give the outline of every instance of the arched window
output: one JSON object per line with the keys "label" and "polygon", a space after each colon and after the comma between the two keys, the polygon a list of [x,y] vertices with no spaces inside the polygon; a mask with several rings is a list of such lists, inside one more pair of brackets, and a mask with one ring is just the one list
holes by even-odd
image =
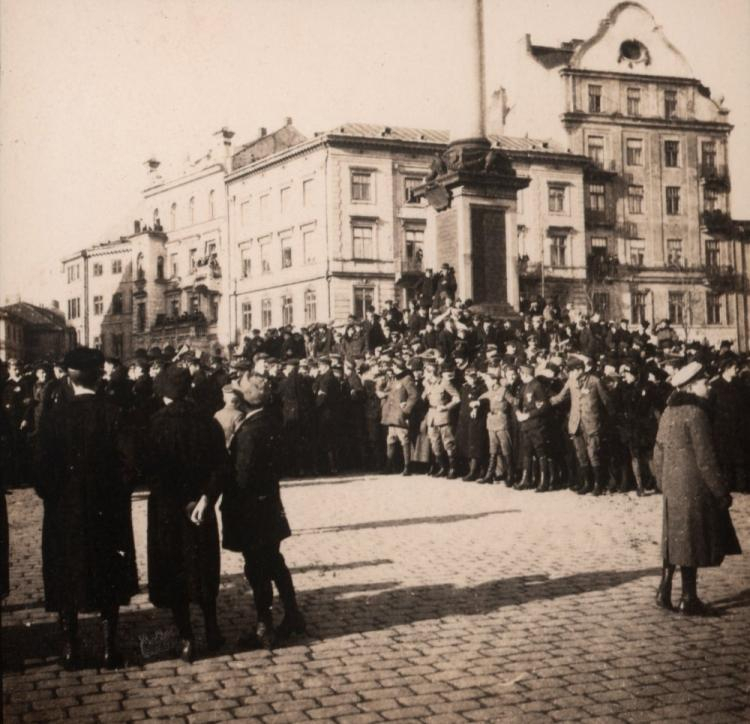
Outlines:
{"label": "arched window", "polygon": [[170,211],[170,230],[176,230],[177,204],[172,203]]}
{"label": "arched window", "polygon": [[191,197],[189,201],[189,223],[192,224],[195,222],[194,211],[195,202],[195,198]]}
{"label": "arched window", "polygon": [[215,215],[215,190],[210,190],[208,197],[208,205],[209,219],[213,219]]}
{"label": "arched window", "polygon": [[164,279],[164,257],[160,256],[157,258],[156,277],[159,281]]}

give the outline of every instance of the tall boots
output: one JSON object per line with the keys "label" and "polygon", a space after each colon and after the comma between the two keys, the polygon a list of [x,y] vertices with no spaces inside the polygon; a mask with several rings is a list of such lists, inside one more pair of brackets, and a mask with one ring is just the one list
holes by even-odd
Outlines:
{"label": "tall boots", "polygon": [[490,455],[490,457],[486,473],[480,480],[479,482],[484,483],[492,483],[495,478],[495,469],[497,465],[498,455],[494,454],[495,455]]}
{"label": "tall boots", "polygon": [[387,451],[386,474],[394,474],[396,471],[396,461],[397,451],[398,447],[396,443],[387,443]]}
{"label": "tall boots", "polygon": [[464,476],[463,476],[462,480],[468,482],[473,481],[477,478],[478,472],[478,460],[475,458],[470,458],[470,465],[468,473]]}
{"label": "tall boots", "polygon": [[697,567],[680,566],[680,570],[682,582],[682,593],[678,608],[679,613],[690,616],[703,616],[707,615],[711,612],[702,601],[698,598],[697,591]]}
{"label": "tall boots", "polygon": [[581,467],[581,474],[583,477],[583,482],[580,486],[576,488],[576,492],[580,495],[584,495],[593,492],[594,488],[592,472],[590,466],[586,465]]}
{"label": "tall boots", "polygon": [[120,668],[123,664],[123,659],[119,651],[117,644],[117,630],[119,615],[118,607],[113,608],[102,612],[101,616],[104,645],[103,656],[103,664],[106,669],[115,669]]}
{"label": "tall boots", "polygon": [[448,460],[449,468],[447,477],[452,480],[457,478],[456,461],[455,454],[448,454]]}
{"label": "tall boots", "polygon": [[637,493],[638,497],[642,497],[644,493],[643,478],[641,463],[640,457],[632,456],[632,468],[637,488]]}
{"label": "tall boots", "polygon": [[602,470],[601,466],[592,466],[593,475],[594,481],[594,488],[592,492],[593,496],[600,496],[604,491],[604,486],[602,482]]}
{"label": "tall boots", "polygon": [[411,474],[409,467],[410,466],[411,454],[410,444],[407,440],[406,444],[402,448],[404,466],[402,472],[402,476],[410,476]]}
{"label": "tall boots", "polygon": [[193,663],[195,656],[195,645],[193,631],[190,616],[189,605],[186,603],[172,608],[173,617],[181,641],[180,646],[180,658],[186,663]]}
{"label": "tall boots", "polygon": [[540,473],[540,482],[535,491],[537,493],[542,493],[550,491],[551,476],[550,473],[551,463],[550,459],[546,457],[540,457],[539,461]]}
{"label": "tall boots", "polygon": [[528,459],[525,463],[521,479],[513,488],[517,490],[526,490],[534,488],[533,467],[533,459]]}
{"label": "tall boots", "polygon": [[78,640],[77,636],[78,628],[78,619],[76,611],[66,611],[60,613],[59,622],[63,640],[61,654],[61,664],[66,671],[72,671],[78,668],[80,662]]}
{"label": "tall boots", "polygon": [[661,579],[656,596],[656,603],[658,607],[673,611],[673,606],[671,601],[672,585],[673,576],[675,571],[675,566],[670,564],[665,560],[662,569]]}

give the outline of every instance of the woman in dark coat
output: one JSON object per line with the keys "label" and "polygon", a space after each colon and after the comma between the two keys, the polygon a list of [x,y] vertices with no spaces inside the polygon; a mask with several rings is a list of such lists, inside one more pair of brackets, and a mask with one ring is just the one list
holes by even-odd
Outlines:
{"label": "woman in dark coat", "polygon": [[103,359],[99,351],[80,347],[67,355],[65,360],[74,396],[41,416],[39,429],[37,491],[44,503],[42,553],[46,611],[58,612],[64,637],[62,658],[65,668],[72,669],[78,665],[77,618],[79,612],[100,611],[104,630],[104,665],[110,668],[118,666],[121,660],[116,647],[116,634],[119,605],[126,605],[138,589],[131,515],[132,453],[122,426],[121,412],[115,404],[95,392]]}
{"label": "woman in dark coat", "polygon": [[[281,500],[279,482],[281,435],[277,420],[267,409],[268,383],[262,376],[246,373],[239,381],[238,387],[250,409],[229,444],[234,473],[224,492],[221,508],[223,527],[223,548],[243,553],[245,564],[244,572],[253,592],[257,621],[254,633],[240,639],[240,645],[272,647],[275,641],[305,631],[305,620],[298,607],[292,578],[280,549],[281,541],[292,535]],[[284,618],[274,633],[272,612],[274,582],[284,607]]]}
{"label": "woman in dark coat", "polygon": [[156,607],[171,608],[182,640],[181,657],[189,663],[194,657],[194,639],[190,618],[189,603],[201,605],[205,621],[207,649],[214,651],[224,643],[217,624],[216,609],[220,572],[220,550],[215,505],[230,469],[223,432],[219,424],[186,397],[190,389],[190,374],[186,369],[173,365],[168,368],[163,383],[164,407],[153,415],[150,422],[145,470],[150,489],[148,504],[148,555],[149,599]]}
{"label": "woman in dark coat", "polygon": [[697,567],[720,566],[725,555],[742,553],[728,512],[732,501],[726,482],[721,477],[713,446],[707,403],[708,389],[704,370],[700,362],[691,362],[673,375],[672,383],[676,390],[670,397],[659,425],[653,461],[656,480],[663,494],[663,522],[662,545],[663,569],[661,582],[657,594],[657,605],[672,610],[671,597],[672,578],[676,565],[681,566],[682,594],[678,610],[687,615],[703,615],[708,611],[697,595]]}
{"label": "woman in dark coat", "polygon": [[461,399],[459,410],[456,437],[458,455],[469,460],[469,469],[463,480],[469,482],[481,477],[480,463],[486,457],[488,444],[486,426],[486,417],[488,409],[487,400],[479,399],[488,390],[474,368],[466,368],[465,373],[465,382],[460,391]]}

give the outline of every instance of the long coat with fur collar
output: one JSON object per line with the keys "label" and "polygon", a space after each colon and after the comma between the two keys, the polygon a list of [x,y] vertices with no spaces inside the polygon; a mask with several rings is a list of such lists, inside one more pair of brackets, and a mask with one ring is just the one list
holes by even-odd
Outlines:
{"label": "long coat with fur collar", "polygon": [[727,485],[721,476],[713,445],[710,425],[704,401],[694,395],[677,391],[671,397],[660,421],[654,453],[654,473],[663,495],[663,520],[662,549],[663,559],[674,565],[699,567],[720,565],[725,555],[737,554],[741,552],[729,512],[722,504],[729,492]]}

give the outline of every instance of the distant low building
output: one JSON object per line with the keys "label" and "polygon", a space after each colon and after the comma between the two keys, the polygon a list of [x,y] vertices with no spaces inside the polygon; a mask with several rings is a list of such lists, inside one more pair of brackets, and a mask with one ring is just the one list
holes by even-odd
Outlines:
{"label": "distant low building", "polygon": [[52,361],[61,357],[76,344],[75,330],[66,325],[65,316],[57,309],[38,306],[23,302],[18,302],[0,308],[0,358],[5,361],[12,357],[20,360],[25,363],[31,363],[42,360]]}

